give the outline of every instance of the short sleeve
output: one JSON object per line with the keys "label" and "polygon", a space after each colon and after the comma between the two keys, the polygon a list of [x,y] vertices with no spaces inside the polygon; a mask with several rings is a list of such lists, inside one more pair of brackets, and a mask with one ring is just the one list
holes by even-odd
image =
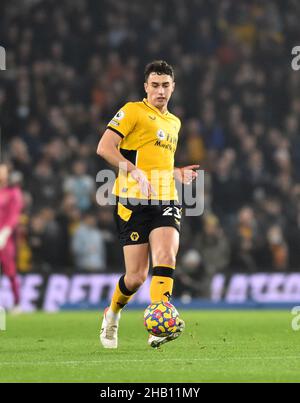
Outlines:
{"label": "short sleeve", "polygon": [[182,123],[181,125],[181,121],[178,117],[178,124],[179,122],[178,131],[179,132],[181,128]]}
{"label": "short sleeve", "polygon": [[108,124],[106,127],[113,131],[119,135],[123,138],[127,136],[133,130],[136,123],[137,117],[137,113],[136,108],[133,102],[129,102],[122,107],[116,114]]}

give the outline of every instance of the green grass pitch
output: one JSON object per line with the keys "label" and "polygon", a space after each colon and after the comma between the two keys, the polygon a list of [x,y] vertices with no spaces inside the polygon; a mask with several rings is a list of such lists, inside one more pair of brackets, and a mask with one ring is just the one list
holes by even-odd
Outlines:
{"label": "green grass pitch", "polygon": [[291,327],[292,314],[288,311],[180,311],[181,315],[186,322],[186,330],[178,340],[168,343],[156,350],[146,346],[147,335],[143,325],[143,311],[128,311],[122,314],[119,337],[119,348],[115,350],[106,350],[100,347],[98,336],[100,321],[98,312],[64,312],[52,314],[38,313],[7,317],[7,330],[0,332],[0,382],[165,382],[263,382],[300,381],[300,331],[293,331]]}

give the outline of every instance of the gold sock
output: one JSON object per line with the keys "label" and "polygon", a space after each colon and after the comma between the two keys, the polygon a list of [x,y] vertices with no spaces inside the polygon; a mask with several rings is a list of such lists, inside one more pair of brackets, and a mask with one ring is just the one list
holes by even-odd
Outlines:
{"label": "gold sock", "polygon": [[132,298],[136,291],[131,291],[127,289],[124,279],[125,275],[123,275],[119,280],[117,284],[111,301],[110,308],[115,314],[119,313],[130,300]]}
{"label": "gold sock", "polygon": [[172,293],[174,280],[173,279],[174,271],[175,267],[164,265],[153,267],[153,271],[152,278],[150,286],[150,297],[152,303],[162,301],[168,302],[170,300]]}

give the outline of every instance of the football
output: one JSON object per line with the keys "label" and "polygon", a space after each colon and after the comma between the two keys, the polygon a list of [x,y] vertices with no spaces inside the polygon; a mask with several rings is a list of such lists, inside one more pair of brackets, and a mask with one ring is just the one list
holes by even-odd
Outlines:
{"label": "football", "polygon": [[151,334],[155,336],[162,337],[170,335],[178,330],[179,320],[179,314],[175,307],[171,303],[160,301],[162,302],[154,303],[150,304],[144,311],[144,324],[147,331]]}

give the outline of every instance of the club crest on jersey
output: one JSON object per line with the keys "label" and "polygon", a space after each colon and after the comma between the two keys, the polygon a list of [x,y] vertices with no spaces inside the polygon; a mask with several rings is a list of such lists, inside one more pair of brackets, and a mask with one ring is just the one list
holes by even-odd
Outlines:
{"label": "club crest on jersey", "polygon": [[133,241],[137,241],[139,238],[139,234],[136,232],[132,232],[130,236],[131,240]]}
{"label": "club crest on jersey", "polygon": [[121,120],[124,118],[125,114],[123,110],[119,110],[121,111],[118,111],[116,115],[115,115],[113,119],[120,121]]}
{"label": "club crest on jersey", "polygon": [[163,130],[159,129],[157,132],[157,136],[159,140],[164,140],[166,137],[166,135]]}

